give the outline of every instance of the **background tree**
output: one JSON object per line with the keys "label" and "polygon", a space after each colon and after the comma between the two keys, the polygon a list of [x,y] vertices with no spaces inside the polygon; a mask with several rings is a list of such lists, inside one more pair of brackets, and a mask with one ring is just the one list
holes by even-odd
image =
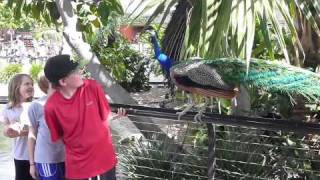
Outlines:
{"label": "background tree", "polygon": [[17,19],[14,17],[15,15],[12,10],[7,8],[4,4],[0,3],[0,29],[20,29],[29,30],[33,29],[34,26],[36,21],[33,19],[24,15],[23,16],[22,18]]}
{"label": "background tree", "polygon": [[[132,98],[128,92],[117,83],[101,64],[95,53],[93,53],[90,46],[86,41],[96,29],[108,24],[110,18],[123,15],[123,11],[121,5],[118,0],[103,0],[95,1],[79,0],[75,1],[55,0],[32,1],[14,0],[8,0],[6,5],[15,11],[15,18],[19,19],[23,13],[38,20],[43,19],[50,25],[54,25],[58,31],[62,31],[63,37],[66,42],[79,57],[79,59],[84,60],[87,64],[87,68],[92,78],[96,79],[103,87],[112,102],[127,104],[136,104],[137,102]],[[139,117],[129,117],[136,121],[139,119],[139,123],[135,123],[135,126],[140,129],[147,129],[151,131],[161,131],[161,129],[156,125],[152,123],[140,123],[142,122],[150,122],[152,119]],[[119,132],[129,131],[132,129],[120,129],[124,127],[120,127]],[[144,136],[153,135],[145,131],[143,132]],[[129,124],[131,122],[127,121],[125,122]],[[123,121],[118,123],[124,123],[124,119]]]}
{"label": "background tree", "polygon": [[49,25],[54,25],[58,30],[62,31],[64,37],[68,44],[72,49],[80,58],[88,63],[87,67],[92,77],[102,84],[104,89],[108,89],[108,94],[113,102],[132,104],[136,103],[122,87],[118,85],[105,69],[101,66],[99,61],[95,54],[91,50],[90,45],[85,42],[86,38],[97,29],[108,23],[109,18],[114,14],[122,15],[123,13],[122,8],[118,0],[86,1],[68,1],[56,0],[32,1],[12,0],[8,0],[7,6],[14,10],[15,18],[20,19],[24,15],[37,19],[42,19]]}

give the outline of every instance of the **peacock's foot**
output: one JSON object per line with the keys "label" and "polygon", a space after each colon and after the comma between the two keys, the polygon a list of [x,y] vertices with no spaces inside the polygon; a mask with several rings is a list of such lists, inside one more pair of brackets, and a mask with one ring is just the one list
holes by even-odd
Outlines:
{"label": "peacock's foot", "polygon": [[189,104],[183,111],[175,113],[178,114],[178,120],[181,120],[181,117],[187,113],[189,110],[190,112],[190,109],[195,105],[193,104]]}
{"label": "peacock's foot", "polygon": [[204,111],[200,110],[194,117],[194,121],[198,123],[203,123],[202,118]]}

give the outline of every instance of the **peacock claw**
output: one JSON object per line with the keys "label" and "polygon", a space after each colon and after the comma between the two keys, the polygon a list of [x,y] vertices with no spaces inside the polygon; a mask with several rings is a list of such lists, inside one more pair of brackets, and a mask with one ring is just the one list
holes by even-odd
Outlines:
{"label": "peacock claw", "polygon": [[180,121],[182,116],[185,115],[180,112],[175,113],[178,114],[178,120]]}
{"label": "peacock claw", "polygon": [[195,105],[193,104],[189,104],[183,111],[175,113],[178,114],[178,120],[181,120],[181,117],[187,113],[189,110],[190,112],[190,109]]}
{"label": "peacock claw", "polygon": [[203,123],[202,118],[203,114],[199,112],[200,113],[197,113],[194,117],[194,121],[199,123]]}

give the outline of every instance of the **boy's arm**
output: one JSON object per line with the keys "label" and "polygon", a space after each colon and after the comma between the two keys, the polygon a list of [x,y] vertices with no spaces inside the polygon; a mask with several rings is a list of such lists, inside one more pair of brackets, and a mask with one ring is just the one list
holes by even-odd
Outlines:
{"label": "boy's arm", "polygon": [[37,177],[37,176],[35,168],[35,164],[34,155],[36,142],[37,130],[32,127],[34,126],[30,126],[29,128],[28,139],[28,147],[29,159],[30,167],[29,172],[30,170],[30,174],[35,180]]}
{"label": "boy's arm", "polygon": [[37,135],[37,130],[35,129],[31,126],[29,127],[28,140],[28,147],[29,159],[30,165],[34,164],[35,163],[34,158],[34,154],[36,141]]}
{"label": "boy's arm", "polygon": [[96,89],[97,91],[97,97],[99,112],[100,116],[102,120],[103,121],[107,121],[110,113],[111,113],[111,112],[108,101],[102,88],[97,82],[95,82],[97,85]]}
{"label": "boy's arm", "polygon": [[54,110],[49,107],[48,108],[46,104],[44,109],[45,113],[45,120],[48,126],[50,133],[52,142],[54,142],[61,138],[63,136],[63,132],[62,127],[61,127],[57,118],[54,112]]}
{"label": "boy's arm", "polygon": [[119,118],[123,116],[126,116],[126,110],[123,108],[119,108],[116,115],[112,116],[111,110],[107,99],[103,90],[101,86],[97,83],[97,90],[98,98],[97,96],[98,102],[99,112],[102,119],[104,121],[108,122],[110,120],[114,120]]}
{"label": "boy's arm", "polygon": [[30,165],[34,164],[35,163],[34,158],[34,154],[36,141],[38,128],[37,121],[37,111],[36,104],[32,104],[28,110],[27,119],[28,122],[29,120],[29,124],[28,141],[28,149]]}

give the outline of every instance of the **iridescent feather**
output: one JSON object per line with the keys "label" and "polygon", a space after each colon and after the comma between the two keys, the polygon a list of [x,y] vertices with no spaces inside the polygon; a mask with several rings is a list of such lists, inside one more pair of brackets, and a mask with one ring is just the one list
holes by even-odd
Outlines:
{"label": "iridescent feather", "polygon": [[307,101],[312,102],[319,102],[320,98],[320,75],[310,71],[283,63],[275,61],[270,61],[255,59],[250,60],[250,67],[247,74],[247,70],[245,60],[228,58],[220,58],[222,59],[186,61],[179,63],[171,68],[170,73],[172,79],[175,84],[182,89],[207,96],[215,97],[234,98],[238,93],[238,88],[241,84],[245,86],[254,86],[267,92],[287,95],[291,98],[296,95],[300,95],[306,98]]}

